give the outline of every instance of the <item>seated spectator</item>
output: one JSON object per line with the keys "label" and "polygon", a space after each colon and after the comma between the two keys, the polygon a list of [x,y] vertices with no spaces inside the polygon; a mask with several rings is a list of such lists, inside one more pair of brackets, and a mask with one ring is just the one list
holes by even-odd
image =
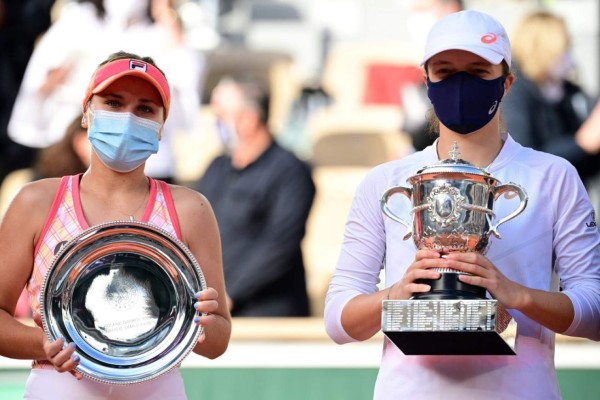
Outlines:
{"label": "seated spectator", "polygon": [[207,197],[213,206],[221,234],[224,272],[229,306],[233,316],[309,316],[309,306],[301,244],[305,231],[306,222],[315,196],[315,188],[309,166],[276,143],[267,125],[268,120],[269,96],[257,84],[224,80],[213,91],[211,105],[220,122],[220,133],[225,144],[225,153],[213,160],[195,188]]}
{"label": "seated spectator", "polygon": [[517,77],[509,95],[503,101],[503,117],[508,131],[514,139],[522,145],[563,157],[575,166],[589,193],[597,214],[600,206],[600,104],[590,97],[574,79],[575,66],[570,51],[570,37],[565,21],[561,17],[545,11],[538,11],[525,16],[513,33],[513,64]]}

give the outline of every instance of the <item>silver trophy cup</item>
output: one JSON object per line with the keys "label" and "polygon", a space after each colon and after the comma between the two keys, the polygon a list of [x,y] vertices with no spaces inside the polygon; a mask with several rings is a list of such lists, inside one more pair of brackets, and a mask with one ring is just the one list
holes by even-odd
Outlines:
{"label": "silver trophy cup", "polygon": [[[500,239],[499,226],[519,215],[527,206],[527,195],[521,187],[515,184],[502,184],[486,171],[458,158],[459,154],[456,142],[449,158],[437,164],[421,169],[407,180],[413,187],[394,186],[386,190],[381,197],[381,207],[384,214],[407,228],[406,240],[412,236],[417,249],[429,248],[444,254],[452,252],[477,252],[485,254],[492,235]],[[387,300],[383,302],[382,321],[382,331],[406,354],[515,354],[506,334],[506,324],[502,321],[497,301],[486,299],[486,289],[459,281],[460,271],[438,268],[441,276],[438,280],[420,280],[432,287],[427,293],[417,293],[409,300]],[[394,213],[389,203],[391,197],[401,193],[412,202],[412,224]],[[518,207],[511,213],[495,223],[494,202],[503,196],[510,197],[516,195],[520,200]]]}

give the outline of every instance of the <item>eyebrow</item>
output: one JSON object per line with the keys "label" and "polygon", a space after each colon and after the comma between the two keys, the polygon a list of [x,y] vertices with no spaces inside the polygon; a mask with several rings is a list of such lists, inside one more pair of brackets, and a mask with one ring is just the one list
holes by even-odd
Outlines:
{"label": "eyebrow", "polygon": [[[124,98],[125,97],[121,95],[116,93],[109,93],[104,95],[100,94],[99,95],[106,98],[111,97],[116,99],[123,100]],[[141,98],[138,100],[143,103],[150,103],[158,107],[162,106],[161,105],[153,100],[149,99]]]}

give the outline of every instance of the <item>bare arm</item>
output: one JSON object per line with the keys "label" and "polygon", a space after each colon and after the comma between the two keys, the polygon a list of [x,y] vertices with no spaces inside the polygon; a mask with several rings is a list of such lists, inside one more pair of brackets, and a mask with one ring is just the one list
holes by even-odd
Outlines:
{"label": "bare arm", "polygon": [[[49,359],[43,346],[51,346],[45,339],[42,329],[36,326],[27,326],[14,318],[14,312],[17,301],[32,272],[34,247],[38,239],[47,213],[49,209],[59,180],[46,180],[25,185],[16,196],[7,211],[0,225],[0,284],[0,354],[9,358],[42,360]],[[51,349],[52,354],[57,353],[62,344],[57,344]]]}
{"label": "bare arm", "polygon": [[598,102],[593,109],[591,114],[576,133],[575,135],[575,139],[578,145],[588,154],[598,154],[600,151],[600,136],[598,132],[600,128],[600,102]]}
{"label": "bare arm", "polygon": [[43,333],[40,328],[27,326],[18,321],[14,317],[14,311],[19,297],[32,271],[34,244],[36,233],[37,218],[32,218],[32,213],[36,214],[34,206],[38,198],[38,192],[29,186],[20,191],[9,207],[0,225],[0,273],[2,277],[0,281],[0,354],[7,357],[21,359],[45,359],[45,354],[42,347],[43,339]]}
{"label": "bare arm", "polygon": [[222,263],[220,236],[216,220],[211,206],[204,196],[187,188],[171,186],[173,197],[176,205],[184,241],[196,258],[202,270],[208,289],[202,292],[198,301],[197,310],[208,314],[201,317],[198,323],[204,327],[204,333],[195,347],[194,352],[209,358],[216,358],[224,353],[228,346],[231,333],[231,317],[227,305]]}

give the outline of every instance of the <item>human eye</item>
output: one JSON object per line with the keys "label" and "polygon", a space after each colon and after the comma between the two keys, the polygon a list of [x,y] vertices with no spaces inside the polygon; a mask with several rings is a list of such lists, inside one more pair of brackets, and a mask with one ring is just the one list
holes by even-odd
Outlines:
{"label": "human eye", "polygon": [[450,68],[444,67],[440,67],[438,68],[434,68],[432,71],[432,76],[436,78],[438,80],[442,80],[446,78],[452,74],[453,72]]}
{"label": "human eye", "polygon": [[106,105],[110,108],[113,109],[117,109],[121,107],[122,105],[122,104],[119,100],[113,99],[108,99],[103,103]]}
{"label": "human eye", "polygon": [[486,69],[480,68],[473,70],[471,73],[474,75],[481,77],[485,77],[489,75],[490,75],[490,71]]}
{"label": "human eye", "polygon": [[138,106],[138,111],[143,114],[153,114],[156,112],[155,108],[144,104]]}
{"label": "human eye", "polygon": [[495,72],[494,68],[491,64],[483,63],[474,63],[467,68],[467,72],[472,75],[485,79],[489,79],[489,77],[493,76]]}

